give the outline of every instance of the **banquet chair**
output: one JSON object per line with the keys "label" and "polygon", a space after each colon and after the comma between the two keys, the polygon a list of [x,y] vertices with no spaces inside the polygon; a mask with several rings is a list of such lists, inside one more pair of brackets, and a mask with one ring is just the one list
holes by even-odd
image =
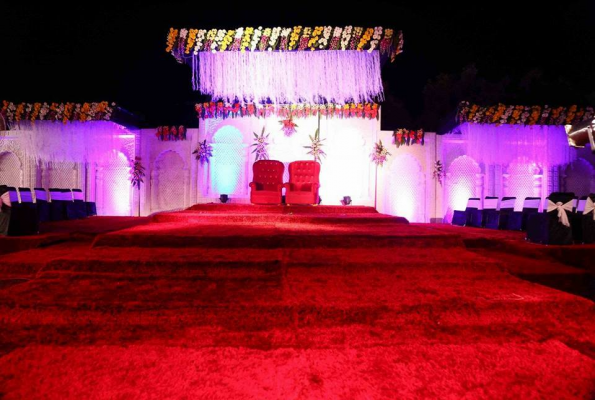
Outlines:
{"label": "banquet chair", "polygon": [[573,244],[573,232],[572,225],[574,221],[573,213],[573,209],[576,203],[576,199],[574,193],[554,192],[548,198],[548,207],[541,213],[533,213],[529,215],[527,225],[527,240],[534,243],[564,245]]}
{"label": "banquet chair", "polygon": [[581,224],[582,228],[582,242],[586,244],[595,243],[595,193],[591,193],[585,200],[585,206],[582,212]]}
{"label": "banquet chair", "polygon": [[68,204],[73,202],[72,192],[68,189],[51,188],[49,189],[50,197],[50,220],[54,221],[67,220],[67,210]]}
{"label": "banquet chair", "polygon": [[49,199],[48,192],[43,188],[34,188],[35,198],[35,202],[38,214],[39,221],[41,222],[50,221],[50,205],[48,201]]}
{"label": "banquet chair", "polygon": [[465,210],[456,210],[453,212],[453,216],[451,224],[461,226],[474,226],[476,223],[478,212],[480,213],[480,208],[481,198],[469,198]]}
{"label": "banquet chair", "polygon": [[506,229],[511,230],[515,230],[526,231],[527,227],[527,223],[529,216],[535,213],[539,212],[541,197],[526,197],[523,203],[523,207],[522,211],[518,212],[512,212],[508,217],[507,222]]}
{"label": "banquet chair", "polygon": [[68,203],[67,206],[67,215],[68,219],[79,219],[87,217],[86,205],[84,199],[83,193],[81,189],[72,189],[73,200],[72,204]]}
{"label": "banquet chair", "polygon": [[490,229],[498,229],[499,216],[498,203],[498,197],[488,196],[484,198],[484,204],[482,214],[482,222],[481,226]]}
{"label": "banquet chair", "polygon": [[319,203],[319,185],[320,164],[315,161],[295,161],[289,164],[289,181],[282,186],[286,189],[286,204],[311,204],[315,205]]}
{"label": "banquet chair", "polygon": [[258,160],[253,165],[253,181],[249,183],[250,189],[250,202],[253,204],[282,204],[283,175],[285,167],[282,162],[275,160]]}
{"label": "banquet chair", "polygon": [[19,222],[18,235],[33,235],[39,233],[39,215],[36,204],[34,202],[33,196],[30,188],[19,187],[18,191],[20,202],[13,207],[13,211],[17,216]]}

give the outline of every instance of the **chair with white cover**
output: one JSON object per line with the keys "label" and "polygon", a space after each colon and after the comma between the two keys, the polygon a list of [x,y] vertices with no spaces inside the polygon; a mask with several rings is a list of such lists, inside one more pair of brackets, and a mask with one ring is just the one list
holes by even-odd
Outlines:
{"label": "chair with white cover", "polygon": [[595,243],[595,193],[591,193],[585,201],[585,206],[582,212],[582,219],[581,223],[582,227],[582,241],[586,244]]}
{"label": "chair with white cover", "polygon": [[72,192],[69,189],[51,188],[49,189],[50,197],[50,219],[54,221],[67,220],[67,204],[73,202]]}
{"label": "chair with white cover", "polygon": [[37,208],[39,221],[41,222],[50,221],[50,205],[48,201],[49,197],[48,193],[45,188],[34,188],[35,198],[35,203]]}
{"label": "chair with white cover", "polygon": [[68,219],[79,219],[87,217],[86,206],[82,190],[80,189],[72,189],[73,201],[71,205],[70,202],[67,206],[67,215]]}
{"label": "chair with white cover", "polygon": [[471,226],[477,218],[476,216],[479,210],[480,210],[481,200],[480,198],[469,198],[465,210],[456,210],[453,212],[452,225],[465,226]]}
{"label": "chair with white cover", "polygon": [[486,196],[484,199],[484,204],[482,212],[482,227],[493,229],[498,229],[499,215],[498,204],[499,200],[498,197]]}
{"label": "chair with white cover", "polygon": [[529,216],[527,226],[527,240],[536,243],[562,245],[573,244],[573,231],[572,227],[573,217],[573,210],[577,203],[574,193],[554,192],[548,198],[548,206],[544,213],[534,213]]}
{"label": "chair with white cover", "polygon": [[521,212],[515,212],[511,214],[508,218],[506,229],[511,230],[520,230],[525,231],[527,228],[527,222],[530,215],[540,212],[539,211],[541,201],[541,197],[526,197],[523,203],[523,208]]}

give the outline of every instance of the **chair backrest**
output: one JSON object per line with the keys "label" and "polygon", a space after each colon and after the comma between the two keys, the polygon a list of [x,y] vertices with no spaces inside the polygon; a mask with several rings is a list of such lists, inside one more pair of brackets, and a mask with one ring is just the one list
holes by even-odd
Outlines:
{"label": "chair backrest", "polygon": [[[549,199],[551,201],[554,203],[561,202],[562,204],[566,204],[576,198],[575,197],[574,193],[570,192],[554,192],[550,194]],[[576,206],[576,203],[573,203],[573,207]]]}
{"label": "chair backrest", "polygon": [[576,208],[576,212],[582,214],[585,209],[587,201],[588,196],[583,196],[579,199],[578,200],[578,204]]}
{"label": "chair backrest", "polygon": [[9,194],[9,198],[11,203],[20,203],[20,202],[17,190],[15,187],[8,187],[7,189]]}
{"label": "chair backrest", "polygon": [[72,189],[72,194],[75,202],[76,201],[84,201],[84,198],[83,193],[81,189]]}
{"label": "chair backrest", "polygon": [[68,189],[64,189],[50,188],[49,190],[52,202],[53,201],[73,201],[72,192]]}
{"label": "chair backrest", "polygon": [[282,162],[275,160],[258,160],[253,165],[253,182],[257,184],[259,190],[278,190],[278,185],[283,183],[283,176],[285,168],[284,164]]}
{"label": "chair backrest", "polygon": [[526,197],[523,204],[523,210],[537,210],[540,208],[541,198],[539,197]]}
{"label": "chair backrest", "polygon": [[488,196],[484,198],[484,204],[483,209],[486,210],[496,210],[498,207],[498,197],[494,197]]}
{"label": "chair backrest", "polygon": [[481,205],[481,199],[479,198],[469,198],[468,201],[466,209],[479,209]]}
{"label": "chair backrest", "polygon": [[298,185],[310,184],[315,183],[319,183],[320,165],[317,161],[295,161],[289,164],[289,176],[290,183]]}
{"label": "chair backrest", "polygon": [[48,201],[49,198],[48,193],[44,188],[34,188],[35,195],[36,201]]}
{"label": "chair backrest", "polygon": [[33,195],[30,188],[25,188],[19,187],[18,189],[20,196],[21,202],[24,203],[33,203]]}
{"label": "chair backrest", "polygon": [[503,210],[514,210],[515,205],[516,201],[516,197],[503,197],[501,202],[500,209]]}

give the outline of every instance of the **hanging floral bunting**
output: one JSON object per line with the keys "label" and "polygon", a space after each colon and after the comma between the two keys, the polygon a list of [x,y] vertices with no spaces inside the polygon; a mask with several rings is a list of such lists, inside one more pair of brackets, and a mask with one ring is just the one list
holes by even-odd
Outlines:
{"label": "hanging floral bunting", "polygon": [[161,126],[157,128],[156,135],[159,141],[179,141],[187,139],[187,130],[182,124],[178,127],[174,126],[169,127],[167,126]]}
{"label": "hanging floral bunting", "polygon": [[298,126],[293,120],[291,116],[288,118],[280,121],[278,122],[282,125],[282,129],[285,135],[289,137],[297,131],[296,129]]}
{"label": "hanging floral bunting", "polygon": [[320,139],[319,129],[317,129],[314,136],[310,135],[309,137],[311,141],[311,145],[303,147],[310,150],[307,154],[312,155],[314,159],[314,161],[321,162],[321,157],[325,157],[326,155],[322,148],[323,144],[321,143],[326,139]]}
{"label": "hanging floral bunting", "polygon": [[344,27],[325,26],[309,27],[296,26],[285,28],[280,27],[266,28],[241,27],[234,30],[214,29],[208,30],[200,29],[179,29],[170,28],[167,37],[166,52],[171,53],[179,60],[189,56],[191,52],[195,55],[202,51],[274,51],[337,50],[379,51],[394,61],[395,57],[402,52],[403,44],[403,36],[401,31],[380,27],[368,28],[348,26]]}
{"label": "hanging floral bunting", "polygon": [[595,114],[593,107],[579,107],[575,105],[568,107],[532,106],[498,104],[490,107],[484,107],[464,101],[459,104],[456,118],[458,123],[474,123],[499,125],[504,124],[535,125],[572,125],[592,118]]}
{"label": "hanging floral bunting", "polygon": [[23,103],[17,104],[3,100],[0,110],[0,114],[9,125],[23,121],[30,121],[34,123],[37,121],[46,121],[67,123],[68,122],[111,121],[113,111],[116,106],[115,103],[102,102],[96,103]]}
{"label": "hanging floral bunting", "polygon": [[442,185],[443,179],[445,175],[445,173],[443,165],[440,160],[437,160],[434,164],[433,174],[433,178],[438,181],[439,184]]}
{"label": "hanging floral bunting", "polygon": [[196,154],[195,158],[200,161],[201,165],[205,163],[209,163],[210,157],[212,157],[212,147],[211,145],[207,143],[206,138],[203,142],[199,142],[198,148],[194,150],[192,154]]}
{"label": "hanging floral bunting", "polygon": [[255,140],[255,142],[250,146],[254,146],[256,148],[251,152],[255,154],[255,161],[262,160],[269,160],[267,149],[268,144],[269,144],[266,140],[270,137],[268,133],[265,137],[265,128],[264,126],[260,135],[256,134],[258,133],[253,132]]}
{"label": "hanging floral bunting", "polygon": [[140,190],[140,185],[144,182],[145,172],[145,168],[142,164],[141,157],[137,156],[131,164],[130,180],[133,187],[135,187]]}
{"label": "hanging floral bunting", "polygon": [[377,166],[381,166],[382,167],[384,163],[387,159],[389,155],[391,155],[388,151],[386,147],[384,147],[381,140],[379,140],[379,142],[375,144],[374,152],[373,152],[372,156],[372,160]]}
{"label": "hanging floral bunting", "polygon": [[337,104],[333,103],[323,104],[287,104],[281,105],[249,103],[227,103],[220,101],[216,102],[208,102],[196,104],[195,109],[200,119],[223,118],[254,117],[270,117],[274,116],[286,119],[303,118],[320,115],[327,118],[354,118],[375,119],[379,119],[379,105],[376,103],[359,103]]}
{"label": "hanging floral bunting", "polygon": [[425,145],[425,133],[422,129],[416,130],[400,129],[395,131],[393,135],[394,144],[395,144],[397,148],[404,145],[408,145],[407,146],[415,144]]}

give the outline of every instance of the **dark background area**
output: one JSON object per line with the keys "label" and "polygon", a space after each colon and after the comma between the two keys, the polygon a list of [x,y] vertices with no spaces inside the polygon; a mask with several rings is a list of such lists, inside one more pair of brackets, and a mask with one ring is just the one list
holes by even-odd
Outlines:
{"label": "dark background area", "polygon": [[392,2],[368,1],[355,3],[241,2],[185,2],[149,4],[138,2],[52,3],[29,5],[5,4],[1,6],[0,38],[2,45],[0,98],[16,102],[55,102],[115,101],[122,107],[143,117],[145,126],[184,124],[192,127],[197,125],[193,105],[204,98],[191,89],[189,66],[178,64],[165,50],[168,28],[236,28],[242,26],[303,26],[326,25],[383,26],[403,30],[405,39],[404,53],[383,68],[387,99],[383,106],[383,116],[390,127],[436,129],[442,118],[454,109],[460,100],[465,99],[487,105],[499,102],[548,105],[595,105],[595,1],[565,1],[554,6],[543,2],[526,5],[502,2],[481,2],[468,6],[455,6],[451,1],[441,5],[417,3],[396,5]]}

